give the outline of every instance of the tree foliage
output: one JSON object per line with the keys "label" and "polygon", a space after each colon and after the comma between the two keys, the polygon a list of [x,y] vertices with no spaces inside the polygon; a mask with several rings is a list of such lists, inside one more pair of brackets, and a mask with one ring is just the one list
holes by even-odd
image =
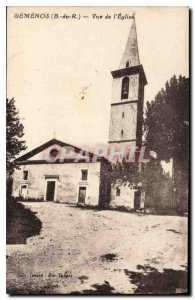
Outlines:
{"label": "tree foliage", "polygon": [[24,135],[24,128],[19,118],[19,114],[16,108],[14,98],[10,99],[6,99],[6,165],[7,171],[11,174],[16,166],[15,165],[14,161],[16,157],[21,151],[26,149],[25,142],[22,138]]}
{"label": "tree foliage", "polygon": [[147,102],[146,115],[144,126],[145,130],[146,144],[149,149],[156,152],[160,160],[164,160],[168,162],[172,157],[173,160],[173,170],[174,192],[175,190],[174,198],[177,203],[177,205],[181,210],[185,211],[187,210],[189,166],[189,79],[180,75],[177,79],[175,75],[165,84],[165,88],[160,91],[152,102]]}
{"label": "tree foliage", "polygon": [[157,189],[157,185],[163,180],[164,180],[167,175],[165,173],[161,165],[160,160],[150,157],[150,161],[146,163],[136,163],[138,162],[132,163],[125,160],[121,162],[117,162],[116,164],[112,164],[112,167],[109,175],[109,179],[112,184],[123,185],[125,185],[131,188],[135,189],[139,189],[146,192],[149,190]]}
{"label": "tree foliage", "polygon": [[169,82],[167,81],[164,88],[158,93],[153,101],[147,103],[146,116],[144,124],[146,140],[146,143],[149,148],[157,153],[160,159],[167,161],[171,158],[175,159],[181,163],[185,161],[185,165],[188,165],[187,160],[188,162],[189,134],[189,79],[181,76],[178,78],[174,75]]}

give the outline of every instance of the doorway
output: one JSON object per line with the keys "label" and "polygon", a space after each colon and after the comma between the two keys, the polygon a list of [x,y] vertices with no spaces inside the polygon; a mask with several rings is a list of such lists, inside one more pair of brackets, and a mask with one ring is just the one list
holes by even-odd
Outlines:
{"label": "doorway", "polygon": [[136,209],[140,208],[141,198],[141,191],[135,191],[134,194],[134,208]]}
{"label": "doorway", "polygon": [[24,199],[26,199],[27,195],[27,185],[22,185],[21,188],[21,197]]}
{"label": "doorway", "polygon": [[47,181],[46,194],[46,201],[54,201],[55,195],[55,187],[56,181]]}
{"label": "doorway", "polygon": [[86,193],[86,187],[79,187],[78,204],[79,203],[80,204],[84,204],[85,203]]}

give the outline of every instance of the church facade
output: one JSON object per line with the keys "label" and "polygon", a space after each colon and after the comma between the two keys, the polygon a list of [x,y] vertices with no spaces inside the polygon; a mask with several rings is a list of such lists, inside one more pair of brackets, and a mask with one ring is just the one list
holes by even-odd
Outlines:
{"label": "church facade", "polygon": [[[64,147],[71,146],[58,140],[53,139],[17,159],[19,169],[15,171],[13,185],[13,196],[44,201],[50,201],[74,204],[80,203],[81,204],[97,206],[124,206],[131,209],[144,207],[144,198],[140,191],[132,189],[125,185],[116,183],[113,185],[109,183],[106,177],[111,164],[105,157],[100,157],[94,162],[92,158],[93,153],[88,153],[91,160],[86,160],[85,154],[76,162],[72,158],[60,161],[59,155]],[[131,28],[123,56],[118,69],[111,72],[113,78],[111,108],[110,118],[109,137],[108,144],[123,147],[134,147],[142,145],[143,105],[144,107],[144,88],[147,82],[143,67],[140,63],[139,57],[138,48],[135,18],[133,17]],[[47,162],[44,158],[46,152],[52,159],[52,155],[58,158],[53,161]],[[82,149],[75,147],[77,153],[80,153]]]}
{"label": "church facade", "polygon": [[[109,166],[108,161],[102,157],[96,157],[91,153],[87,153],[81,149],[54,139],[53,139],[31,151],[17,159],[17,164],[19,169],[15,169],[12,194],[14,198],[29,200],[46,201],[50,201],[62,203],[77,204],[94,206],[98,206],[106,202],[109,197],[109,190],[106,184],[105,175]],[[69,152],[65,158],[61,159],[64,149],[74,149],[74,153]]]}

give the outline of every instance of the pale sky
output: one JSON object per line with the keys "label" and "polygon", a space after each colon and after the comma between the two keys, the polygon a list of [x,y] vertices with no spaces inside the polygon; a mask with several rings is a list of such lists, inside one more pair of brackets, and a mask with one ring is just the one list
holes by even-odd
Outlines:
{"label": "pale sky", "polygon": [[[86,8],[64,7],[8,7],[7,48],[7,98],[15,98],[22,122],[25,128],[25,139],[29,150],[53,138],[56,131],[56,138],[76,146],[106,144],[108,140],[112,83],[111,71],[118,69],[130,30],[132,19],[91,19],[93,13],[105,16],[107,13],[111,15],[119,13],[131,15],[135,11],[140,61],[144,68],[148,83],[145,89],[145,102],[152,100],[165,83],[174,74],[188,77],[189,30],[188,25],[188,8],[170,7],[101,7]],[[24,19],[14,18],[15,12],[38,13],[59,13],[60,15],[74,13],[90,16],[79,20],[61,19]]]}

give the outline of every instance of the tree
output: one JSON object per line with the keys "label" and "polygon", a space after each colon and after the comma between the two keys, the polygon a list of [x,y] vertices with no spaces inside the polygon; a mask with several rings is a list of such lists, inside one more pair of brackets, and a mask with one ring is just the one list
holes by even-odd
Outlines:
{"label": "tree", "polygon": [[186,198],[186,191],[188,187],[189,146],[189,79],[180,75],[177,79],[175,75],[165,84],[165,88],[158,93],[153,101],[147,102],[146,115],[144,125],[146,142],[146,146],[151,150],[155,151],[158,155],[159,159],[169,162],[172,157],[173,161],[174,180],[177,193],[177,197],[180,201],[181,205],[182,197]]}
{"label": "tree", "polygon": [[26,149],[25,142],[22,138],[24,135],[24,128],[19,118],[19,113],[16,108],[14,98],[10,99],[6,99],[6,168],[9,175],[11,175],[16,167],[14,161],[16,157],[21,151]]}
{"label": "tree", "polygon": [[170,82],[166,82],[165,89],[163,89],[158,93],[153,101],[147,103],[145,125],[146,138],[146,142],[149,147],[153,150],[157,152],[161,159],[168,161],[172,158],[184,158],[188,153],[188,141],[189,133],[188,135],[189,111],[189,80],[181,76],[177,79],[175,75],[168,81]]}

